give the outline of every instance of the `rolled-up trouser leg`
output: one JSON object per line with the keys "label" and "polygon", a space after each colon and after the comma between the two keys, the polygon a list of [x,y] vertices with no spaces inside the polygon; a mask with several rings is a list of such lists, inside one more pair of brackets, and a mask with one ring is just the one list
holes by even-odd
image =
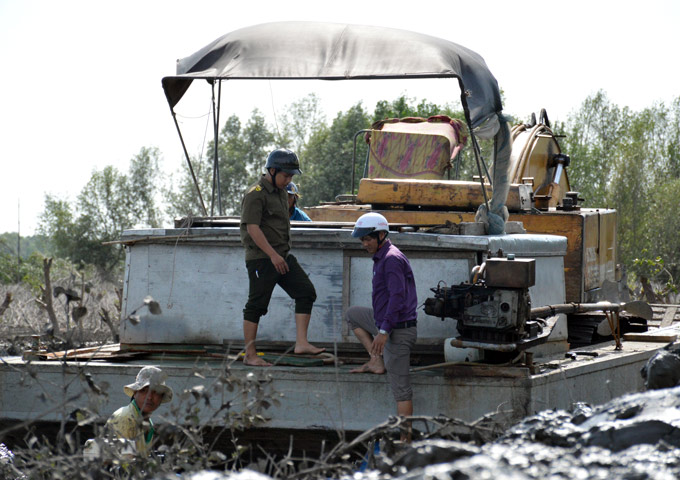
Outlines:
{"label": "rolled-up trouser leg", "polygon": [[295,314],[311,314],[313,305],[316,299],[316,292],[314,286],[306,273],[299,264],[294,256],[290,254],[285,258],[289,268],[287,273],[279,276],[278,283],[289,296],[295,300]]}
{"label": "rolled-up trouser leg", "polygon": [[[390,387],[396,402],[412,400],[412,391],[409,374],[410,366],[410,352],[417,339],[417,327],[411,327],[404,329],[394,329],[390,334],[384,350],[383,357]],[[368,307],[352,306],[346,310],[344,317],[351,329],[361,328],[374,336],[379,333],[373,315],[373,309]]]}
{"label": "rolled-up trouser leg", "polygon": [[412,400],[412,391],[409,374],[410,366],[410,352],[416,341],[417,337],[417,328],[415,327],[400,329],[395,329],[390,333],[388,341],[385,346],[383,357],[391,389],[396,402]]}
{"label": "rolled-up trouser leg", "polygon": [[345,320],[348,324],[350,329],[353,330],[357,328],[361,328],[374,336],[378,333],[378,330],[373,317],[373,309],[368,307],[358,306],[352,306],[347,309],[344,316]]}
{"label": "rolled-up trouser leg", "polygon": [[267,313],[269,304],[273,290],[277,283],[279,276],[269,258],[246,261],[246,267],[248,272],[249,282],[249,292],[247,301],[243,311],[244,319],[254,323],[258,323],[261,317]]}

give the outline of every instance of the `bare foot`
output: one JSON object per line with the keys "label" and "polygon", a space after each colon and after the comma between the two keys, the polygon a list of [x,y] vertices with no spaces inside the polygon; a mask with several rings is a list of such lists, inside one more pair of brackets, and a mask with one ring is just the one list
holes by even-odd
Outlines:
{"label": "bare foot", "polygon": [[244,365],[253,366],[270,366],[273,365],[262,358],[256,355],[246,355],[243,359],[243,363]]}
{"label": "bare foot", "polygon": [[384,374],[386,370],[383,363],[382,359],[376,361],[372,359],[370,361],[357,368],[350,370],[350,373],[363,373]]}
{"label": "bare foot", "polygon": [[294,350],[294,354],[308,354],[315,355],[323,352],[327,349],[324,348],[316,347],[309,343],[304,344],[300,343],[296,343]]}

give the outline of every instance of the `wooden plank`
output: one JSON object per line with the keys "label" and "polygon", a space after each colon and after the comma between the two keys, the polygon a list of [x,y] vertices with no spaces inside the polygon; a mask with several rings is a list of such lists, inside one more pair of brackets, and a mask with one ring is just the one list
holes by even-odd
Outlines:
{"label": "wooden plank", "polygon": [[411,371],[416,372],[430,370],[435,371],[439,369],[443,371],[445,376],[450,377],[493,377],[516,378],[527,378],[529,375],[529,369],[526,367],[508,367],[488,365],[464,363],[452,364],[450,361],[445,363],[435,364],[412,368]]}
{"label": "wooden plank", "polygon": [[78,349],[72,349],[55,352],[48,352],[39,355],[44,356],[48,359],[63,358],[70,358],[74,357],[83,358],[87,356],[92,356],[93,354],[106,355],[120,352],[120,344],[110,344],[94,347],[89,347]]}
{"label": "wooden plank", "polygon": [[[360,182],[357,198],[359,202],[370,204],[403,205],[411,205],[445,207],[453,209],[476,210],[484,201],[481,185],[477,182],[457,181],[398,179],[363,178]],[[509,188],[506,205],[510,211],[524,211],[529,209],[530,203],[528,196],[523,194],[528,187],[523,185],[511,184]],[[488,198],[492,196],[492,188],[488,183],[485,187]]]}
{"label": "wooden plank", "polygon": [[624,334],[623,339],[627,341],[654,342],[674,342],[678,337],[678,328],[674,327],[665,327],[667,328],[654,329],[639,333],[628,333]]}
{"label": "wooden plank", "polygon": [[93,347],[55,352],[35,351],[28,351],[24,352],[24,358],[35,358],[47,361],[63,361],[86,360],[103,360],[112,361],[130,359],[142,355],[142,352],[132,352],[121,350],[119,344],[112,344],[110,345],[104,345],[100,347]]}
{"label": "wooden plank", "polygon": [[630,333],[628,334],[624,334],[624,341],[650,342],[669,343],[675,341],[677,338],[677,334],[657,335],[644,335],[637,333]]}
{"label": "wooden plank", "polygon": [[670,306],[665,312],[660,324],[660,328],[664,328],[670,326],[674,320],[675,315],[677,310],[677,306]]}

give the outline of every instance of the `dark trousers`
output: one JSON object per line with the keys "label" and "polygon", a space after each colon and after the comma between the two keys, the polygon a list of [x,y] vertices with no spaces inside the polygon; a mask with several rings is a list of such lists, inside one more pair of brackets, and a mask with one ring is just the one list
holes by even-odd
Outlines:
{"label": "dark trousers", "polygon": [[277,272],[269,258],[250,260],[246,261],[246,266],[249,278],[249,296],[243,312],[245,320],[255,323],[259,322],[260,317],[266,314],[274,287],[278,284],[295,302],[295,314],[311,314],[312,308],[316,298],[315,288],[310,280],[293,255],[289,254],[286,259],[289,269],[287,273],[282,275]]}

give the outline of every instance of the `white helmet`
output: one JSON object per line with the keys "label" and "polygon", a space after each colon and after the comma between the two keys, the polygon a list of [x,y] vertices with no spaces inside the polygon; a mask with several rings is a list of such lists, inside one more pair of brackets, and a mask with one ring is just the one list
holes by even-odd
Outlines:
{"label": "white helmet", "polygon": [[384,231],[389,233],[389,225],[385,217],[379,213],[371,212],[363,215],[356,221],[354,229],[352,233],[352,237],[360,238],[374,232]]}

